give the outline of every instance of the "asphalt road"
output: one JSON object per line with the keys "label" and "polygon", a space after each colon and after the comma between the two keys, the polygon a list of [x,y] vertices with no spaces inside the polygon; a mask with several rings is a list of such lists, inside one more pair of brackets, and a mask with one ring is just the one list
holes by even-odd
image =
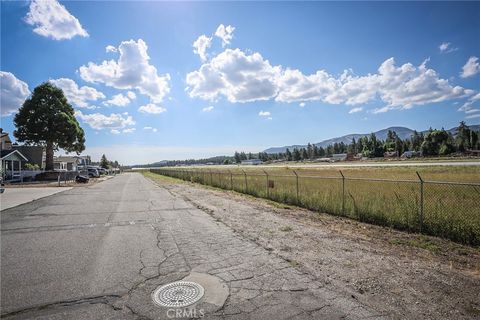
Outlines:
{"label": "asphalt road", "polygon": [[93,186],[76,188],[9,209],[1,211],[1,317],[7,319],[169,319],[180,315],[152,303],[151,294],[158,286],[196,275],[201,280],[203,275],[217,279],[227,290],[227,301],[218,298],[220,293],[207,286],[204,300],[195,306],[206,319],[346,319],[383,318],[377,312],[362,305],[351,295],[333,290],[316,278],[297,269],[293,265],[244,237],[213,218],[206,209],[197,207],[186,198],[158,186],[136,173],[121,175]]}

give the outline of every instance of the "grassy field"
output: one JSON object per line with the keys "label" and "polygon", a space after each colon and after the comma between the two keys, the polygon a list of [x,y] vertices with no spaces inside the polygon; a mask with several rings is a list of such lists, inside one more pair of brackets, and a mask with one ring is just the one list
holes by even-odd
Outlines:
{"label": "grassy field", "polygon": [[341,178],[340,170],[346,178],[371,178],[401,180],[418,180],[417,171],[424,180],[435,181],[460,182],[467,182],[480,183],[480,166],[439,166],[383,167],[352,167],[330,166],[326,165],[313,167],[309,165],[299,167],[291,167],[287,166],[281,167],[236,166],[218,166],[213,168],[205,167],[194,167],[193,170],[213,170],[216,172],[223,172],[228,173],[229,171],[240,174],[243,170],[250,173],[264,174],[263,170],[273,175],[295,175],[293,171],[302,176],[336,177]]}
{"label": "grassy field", "polygon": [[[231,167],[227,170],[218,168],[182,168],[152,169],[153,172],[173,177],[226,189],[230,189],[283,203],[296,205],[317,211],[329,213],[371,223],[444,237],[459,242],[476,246],[480,246],[480,167],[351,167],[345,168],[331,167],[313,168],[306,166],[302,168],[295,167],[295,171],[287,167],[281,168]],[[420,174],[424,182],[420,182],[416,172]]]}

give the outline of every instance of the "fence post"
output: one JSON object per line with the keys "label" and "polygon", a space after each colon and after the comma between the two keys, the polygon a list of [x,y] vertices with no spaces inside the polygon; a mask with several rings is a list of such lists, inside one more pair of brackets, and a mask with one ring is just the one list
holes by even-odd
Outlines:
{"label": "fence post", "polygon": [[424,231],[423,230],[424,211],[424,181],[420,175],[418,171],[416,171],[416,173],[419,179],[420,183],[420,206],[419,211],[420,217],[420,232]]}
{"label": "fence post", "polygon": [[61,172],[59,172],[57,177],[58,183],[59,188],[60,186],[60,178]]}
{"label": "fence post", "polygon": [[266,193],[268,199],[269,197],[269,187],[268,183],[269,179],[268,173],[263,169],[261,170],[265,173],[266,177]]}
{"label": "fence post", "polygon": [[232,170],[228,170],[228,171],[230,174],[231,189],[232,191],[233,189],[233,175],[231,171]]}
{"label": "fence post", "polygon": [[295,173],[296,179],[296,201],[298,205],[299,203],[299,177],[295,170],[293,170],[294,175]]}
{"label": "fence post", "polygon": [[244,174],[245,184],[245,193],[248,193],[248,189],[247,176],[246,172],[242,169],[241,169]]}
{"label": "fence post", "polygon": [[340,173],[342,177],[342,215],[345,216],[345,177],[341,170],[339,170]]}

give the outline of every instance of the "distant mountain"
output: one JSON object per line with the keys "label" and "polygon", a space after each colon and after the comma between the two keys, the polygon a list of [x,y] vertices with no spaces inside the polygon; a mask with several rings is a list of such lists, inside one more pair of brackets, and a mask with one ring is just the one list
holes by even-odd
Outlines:
{"label": "distant mountain", "polygon": [[[335,143],[341,143],[350,144],[355,137],[356,141],[362,137],[370,135],[372,133],[365,133],[363,134],[351,134],[322,141],[314,144],[318,147],[322,147],[325,148],[329,145],[333,145]],[[379,131],[374,132],[377,138],[381,140],[386,140],[387,134],[389,130],[395,131],[398,136],[403,140],[409,138],[413,134],[414,130],[404,127],[388,127],[390,128],[383,129]],[[277,153],[284,153],[287,149],[292,150],[295,148],[304,148],[308,145],[293,145],[289,146],[277,147],[272,147],[262,151],[270,154]],[[469,127],[471,130],[480,131],[480,125],[470,125]],[[446,130],[456,136],[458,126],[448,130]]]}

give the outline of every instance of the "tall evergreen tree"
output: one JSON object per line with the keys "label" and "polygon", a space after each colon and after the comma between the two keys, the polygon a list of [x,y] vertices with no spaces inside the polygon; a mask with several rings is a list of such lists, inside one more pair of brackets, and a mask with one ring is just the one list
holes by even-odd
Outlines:
{"label": "tall evergreen tree", "polygon": [[46,150],[46,170],[53,170],[54,167],[53,162],[54,151],[61,148],[69,152],[75,152],[78,154],[85,149],[85,135],[75,116],[73,107],[68,102],[62,90],[58,88],[49,82],[45,82],[35,88],[32,95],[23,104],[14,118],[14,122],[16,129],[13,133],[17,141],[37,145],[45,146]]}
{"label": "tall evergreen tree", "polygon": [[294,148],[293,151],[293,160],[295,161],[299,161],[301,160],[301,156],[300,151],[296,148]]}
{"label": "tall evergreen tree", "polygon": [[456,137],[455,141],[457,147],[460,152],[464,152],[466,150],[470,148],[471,133],[469,128],[464,121],[461,121],[458,128]]}
{"label": "tall evergreen tree", "polygon": [[303,148],[302,147],[300,151],[301,153],[301,160],[305,160],[309,159],[309,155],[307,149]]}
{"label": "tall evergreen tree", "polygon": [[108,169],[109,167],[109,162],[106,157],[105,154],[103,154],[100,161],[100,166],[105,169]]}
{"label": "tall evergreen tree", "polygon": [[411,143],[410,148],[412,151],[420,151],[421,147],[422,144],[424,139],[423,134],[419,134],[415,129],[410,139]]}
{"label": "tall evergreen tree", "polygon": [[288,161],[292,161],[293,159],[293,158],[292,154],[288,148],[286,150],[286,160]]}

